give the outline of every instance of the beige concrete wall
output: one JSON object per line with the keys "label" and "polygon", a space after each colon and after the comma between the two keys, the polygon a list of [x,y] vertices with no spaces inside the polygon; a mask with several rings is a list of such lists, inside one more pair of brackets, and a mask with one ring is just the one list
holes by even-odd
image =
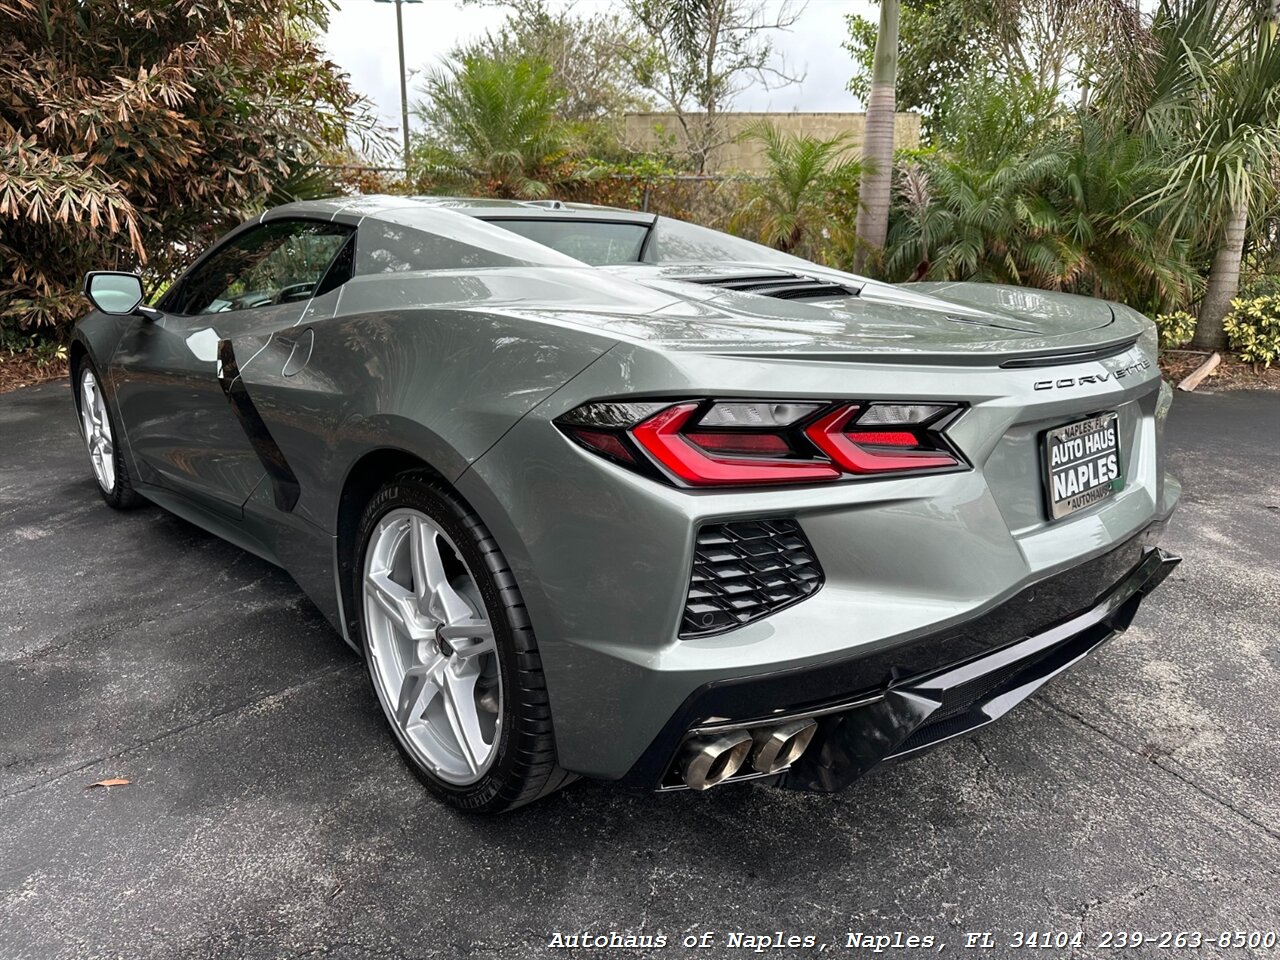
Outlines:
{"label": "beige concrete wall", "polygon": [[[761,173],[765,169],[762,146],[758,142],[737,140],[744,130],[763,120],[769,122],[785,133],[830,138],[842,133],[847,134],[851,155],[859,152],[865,128],[865,113],[751,113],[735,112],[723,114],[727,138],[731,141],[713,152],[707,172]],[[683,144],[682,128],[673,113],[629,113],[625,119],[625,135],[628,146],[641,150],[663,149],[674,141],[678,150]],[[918,114],[903,112],[895,116],[895,145],[900,148],[913,148],[920,144],[920,118]]]}

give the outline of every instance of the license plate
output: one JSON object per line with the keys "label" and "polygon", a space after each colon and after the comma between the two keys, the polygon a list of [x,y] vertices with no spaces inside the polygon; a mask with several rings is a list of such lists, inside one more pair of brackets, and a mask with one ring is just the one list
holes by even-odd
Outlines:
{"label": "license plate", "polygon": [[1109,412],[1047,431],[1044,446],[1046,492],[1051,519],[1056,520],[1097,503],[1111,496],[1123,486],[1120,456],[1118,418],[1117,413]]}

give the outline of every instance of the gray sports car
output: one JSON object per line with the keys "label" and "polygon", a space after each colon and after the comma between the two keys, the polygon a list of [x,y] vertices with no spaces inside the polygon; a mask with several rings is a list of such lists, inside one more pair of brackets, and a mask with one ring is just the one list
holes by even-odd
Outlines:
{"label": "gray sports car", "polygon": [[96,310],[79,322],[69,356],[77,410],[100,493],[116,509],[151,501],[284,568],[367,662],[373,689],[404,759],[431,790],[460,809],[493,812],[528,803],[581,775],[650,790],[700,789],[752,780],[800,790],[835,791],[886,759],[904,757],[992,722],[1121,630],[1178,560],[1155,546],[1180,490],[1164,471],[1160,432],[1172,397],[1157,370],[1154,325],[1128,307],[1077,296],[971,282],[886,286],[714,231],[651,214],[563,203],[366,197],[288,204],[240,226],[207,252],[150,307],[136,275],[97,272],[85,284]]}

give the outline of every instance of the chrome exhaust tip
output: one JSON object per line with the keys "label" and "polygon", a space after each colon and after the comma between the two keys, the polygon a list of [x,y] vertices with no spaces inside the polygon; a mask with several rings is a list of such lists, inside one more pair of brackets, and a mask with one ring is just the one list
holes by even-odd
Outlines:
{"label": "chrome exhaust tip", "polygon": [[682,781],[693,790],[702,791],[709,789],[735,774],[746,761],[753,742],[751,736],[743,730],[737,730],[711,736],[691,738],[682,749],[678,768]]}
{"label": "chrome exhaust tip", "polygon": [[763,774],[775,774],[788,767],[800,758],[811,742],[817,730],[817,725],[813,719],[796,719],[774,727],[758,728],[754,733],[753,747],[751,753],[751,763],[754,770]]}

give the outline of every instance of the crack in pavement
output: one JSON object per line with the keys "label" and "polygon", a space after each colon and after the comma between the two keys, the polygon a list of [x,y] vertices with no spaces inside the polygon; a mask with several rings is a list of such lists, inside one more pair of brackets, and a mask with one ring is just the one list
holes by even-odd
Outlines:
{"label": "crack in pavement", "polygon": [[1164,763],[1160,757],[1147,757],[1142,752],[1079,714],[1046,698],[1036,698],[1030,701],[1043,711],[1052,711],[1077,723],[1129,754],[1144,761],[1145,765],[1154,766],[1190,788],[1196,793],[1235,814],[1237,818],[1258,829],[1274,841],[1280,844],[1280,830],[1274,828],[1198,783],[1174,767]]}

